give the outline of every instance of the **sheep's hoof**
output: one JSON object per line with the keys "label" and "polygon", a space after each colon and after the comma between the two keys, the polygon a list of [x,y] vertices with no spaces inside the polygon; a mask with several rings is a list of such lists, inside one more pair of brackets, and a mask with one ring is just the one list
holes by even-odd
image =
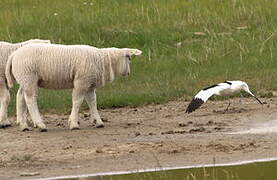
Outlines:
{"label": "sheep's hoof", "polygon": [[0,124],[0,128],[6,128],[11,126],[11,124]]}
{"label": "sheep's hoof", "polygon": [[30,131],[31,131],[31,129],[27,127],[23,128],[21,128],[21,131],[25,132]]}
{"label": "sheep's hoof", "polygon": [[70,130],[79,130],[81,128],[77,127],[74,127],[70,128]]}
{"label": "sheep's hoof", "polygon": [[10,127],[11,127],[11,124],[7,124],[6,123],[5,128]]}
{"label": "sheep's hoof", "polygon": [[104,124],[98,124],[100,125],[96,125],[96,128],[104,128]]}
{"label": "sheep's hoof", "polygon": [[47,130],[46,125],[44,123],[38,122],[40,123],[34,123],[34,127],[39,129],[40,132],[46,132]]}
{"label": "sheep's hoof", "polygon": [[47,132],[47,129],[45,128],[40,128],[40,130],[39,128],[40,132]]}
{"label": "sheep's hoof", "polygon": [[0,124],[0,128],[6,128],[12,125],[11,124],[8,120],[4,120],[6,121],[1,121]]}

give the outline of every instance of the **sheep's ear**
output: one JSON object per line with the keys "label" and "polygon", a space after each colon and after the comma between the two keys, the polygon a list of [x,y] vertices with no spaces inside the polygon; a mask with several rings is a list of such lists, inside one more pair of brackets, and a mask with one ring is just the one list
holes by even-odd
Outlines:
{"label": "sheep's ear", "polygon": [[124,48],[124,50],[130,57],[133,56],[138,56],[142,54],[142,51],[137,49]]}
{"label": "sheep's ear", "polygon": [[137,49],[130,49],[130,55],[132,56],[136,55],[134,56],[138,56],[142,54],[142,51]]}

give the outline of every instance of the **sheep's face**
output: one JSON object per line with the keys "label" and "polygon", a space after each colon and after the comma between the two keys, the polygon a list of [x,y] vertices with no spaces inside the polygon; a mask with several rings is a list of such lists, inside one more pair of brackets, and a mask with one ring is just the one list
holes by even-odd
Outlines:
{"label": "sheep's face", "polygon": [[122,60],[120,67],[120,75],[124,76],[128,76],[130,73],[130,69],[131,57],[127,54],[125,55],[123,55]]}
{"label": "sheep's face", "polygon": [[123,51],[122,60],[120,64],[121,64],[120,67],[120,75],[125,76],[129,75],[130,73],[130,66],[131,60],[134,56],[138,56],[142,54],[142,51],[141,51],[137,49],[132,49],[124,48]]}

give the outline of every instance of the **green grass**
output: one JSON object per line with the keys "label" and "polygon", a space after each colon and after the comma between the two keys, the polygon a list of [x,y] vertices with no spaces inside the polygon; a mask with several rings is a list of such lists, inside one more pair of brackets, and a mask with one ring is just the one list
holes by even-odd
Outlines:
{"label": "green grass", "polygon": [[[129,174],[113,175],[100,176],[88,177],[84,180],[130,180],[128,179],[137,180],[268,180],[275,179],[272,177],[276,177],[276,167],[277,161],[270,161],[268,162],[255,162],[247,164],[240,165],[220,166],[202,167],[198,167],[186,169],[164,170],[158,170],[151,172],[140,172],[132,171],[134,172]],[[79,178],[73,178],[69,180],[76,180]]]}
{"label": "green grass", "polygon": [[[127,78],[119,78],[112,83],[98,90],[98,103],[100,107],[135,106],[151,103],[161,103],[181,97],[189,100],[200,88],[226,80],[245,80],[255,92],[266,92],[277,89],[277,78],[275,77],[277,64],[277,38],[276,34],[277,20],[277,0],[201,0],[197,1],[181,0],[142,0],[138,1],[130,0],[116,0],[110,1],[86,0],[0,0],[0,40],[16,42],[34,38],[49,39],[53,42],[67,44],[87,44],[99,47],[131,47],[143,50],[145,56],[134,59],[131,65],[132,74]],[[70,91],[54,91],[44,90],[40,92],[39,103],[41,110],[51,112],[70,112],[71,102]],[[14,99],[10,109],[14,113]]]}

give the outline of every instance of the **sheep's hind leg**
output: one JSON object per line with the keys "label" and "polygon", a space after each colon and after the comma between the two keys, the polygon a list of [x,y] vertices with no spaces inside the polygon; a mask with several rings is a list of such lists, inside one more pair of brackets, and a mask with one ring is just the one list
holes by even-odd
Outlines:
{"label": "sheep's hind leg", "polygon": [[20,87],[17,93],[17,101],[16,105],[17,119],[17,124],[21,125],[20,126],[20,129],[23,131],[28,131],[30,130],[27,123],[27,117],[28,113],[27,106],[25,101],[22,87]]}
{"label": "sheep's hind leg", "polygon": [[5,84],[1,83],[0,88],[0,128],[4,128],[10,126],[11,126],[11,124],[9,120],[7,118],[7,113],[8,107],[10,100],[10,94]]}
{"label": "sheep's hind leg", "polygon": [[24,89],[24,95],[27,106],[31,117],[35,126],[36,126],[41,130],[39,131],[43,132],[47,131],[47,129],[45,125],[42,121],[42,119],[39,112],[37,104],[37,97],[36,99],[37,91],[37,87],[35,86],[26,86],[22,89]]}
{"label": "sheep's hind leg", "polygon": [[81,86],[76,85],[78,84],[74,84],[74,88],[72,94],[72,109],[71,114],[69,118],[69,125],[71,130],[79,129],[79,123],[78,125],[79,117],[79,110],[82,103],[83,102],[86,91],[83,89],[78,87],[83,87]]}
{"label": "sheep's hind leg", "polygon": [[104,127],[104,124],[100,117],[97,109],[97,105],[95,89],[93,90],[89,90],[86,95],[85,98],[86,101],[89,107],[90,111],[91,117],[90,117],[92,122],[94,123],[94,119],[96,123],[96,125],[97,128],[101,128]]}

